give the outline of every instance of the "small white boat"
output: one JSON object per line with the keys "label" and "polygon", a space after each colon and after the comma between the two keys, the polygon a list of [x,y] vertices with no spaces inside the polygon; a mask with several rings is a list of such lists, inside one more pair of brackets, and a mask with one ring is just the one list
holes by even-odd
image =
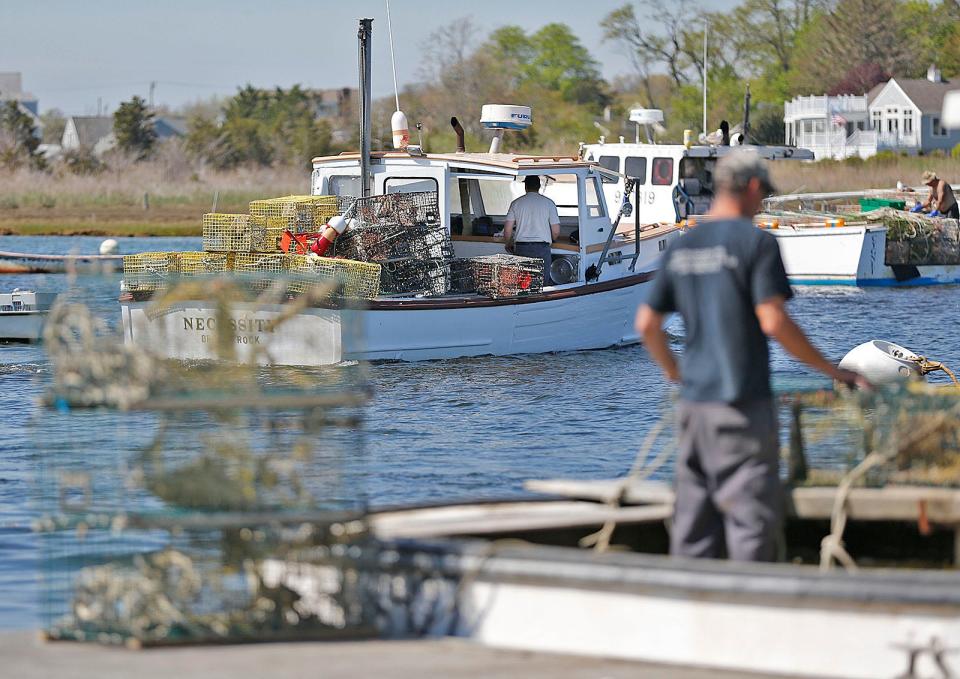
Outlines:
{"label": "small white boat", "polygon": [[122,267],[122,255],[76,255],[72,254],[62,255],[12,252],[0,251],[0,274],[47,273],[63,273],[76,272],[100,274],[111,274],[117,272]]}
{"label": "small white boat", "polygon": [[56,298],[55,293],[41,293],[16,289],[8,293],[0,293],[0,341],[36,342],[41,338],[44,323],[47,315]]}

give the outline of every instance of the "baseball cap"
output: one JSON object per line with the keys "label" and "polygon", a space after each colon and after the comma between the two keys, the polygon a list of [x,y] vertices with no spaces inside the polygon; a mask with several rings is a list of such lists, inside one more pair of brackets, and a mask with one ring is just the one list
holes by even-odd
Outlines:
{"label": "baseball cap", "polygon": [[922,178],[923,183],[926,184],[930,183],[931,181],[938,180],[939,178],[937,173],[930,170],[928,170],[923,173]]}
{"label": "baseball cap", "polygon": [[750,180],[754,178],[758,179],[766,195],[771,195],[776,191],[771,179],[767,163],[756,151],[749,149],[737,149],[724,156],[718,161],[714,174],[714,183],[716,187],[735,193],[741,193],[746,190]]}

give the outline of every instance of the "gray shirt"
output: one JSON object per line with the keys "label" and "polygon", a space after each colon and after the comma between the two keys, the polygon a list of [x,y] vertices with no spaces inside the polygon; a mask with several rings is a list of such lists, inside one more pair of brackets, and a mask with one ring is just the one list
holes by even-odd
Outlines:
{"label": "gray shirt", "polygon": [[755,311],[757,304],[779,296],[789,299],[792,295],[776,240],[772,235],[755,227],[748,219],[705,222],[677,239],[665,254],[647,301],[651,308],[660,313],[680,312],[685,325],[685,350],[680,362],[682,379],[681,398],[692,401],[738,403],[771,397],[768,341],[761,329]]}
{"label": "gray shirt", "polygon": [[506,219],[514,221],[514,241],[521,242],[553,243],[551,224],[560,224],[557,207],[553,200],[535,192],[529,192],[511,202]]}

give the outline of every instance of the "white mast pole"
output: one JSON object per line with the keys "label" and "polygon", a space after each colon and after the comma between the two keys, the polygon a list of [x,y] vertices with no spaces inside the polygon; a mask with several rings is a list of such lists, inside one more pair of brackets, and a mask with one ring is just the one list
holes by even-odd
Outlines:
{"label": "white mast pole", "polygon": [[707,24],[705,20],[704,24],[703,45],[703,113],[702,130],[705,136],[707,133],[707,72],[708,68],[707,61],[707,49],[708,43]]}

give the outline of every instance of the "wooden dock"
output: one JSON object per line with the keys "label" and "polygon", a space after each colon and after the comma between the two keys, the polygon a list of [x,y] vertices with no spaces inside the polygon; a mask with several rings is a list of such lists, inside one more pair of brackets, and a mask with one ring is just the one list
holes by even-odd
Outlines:
{"label": "wooden dock", "polygon": [[[0,676],[21,679],[167,679],[301,679],[306,676],[327,679],[353,679],[360,677],[375,679],[421,679],[428,676],[449,679],[502,679],[520,677],[527,679],[631,679],[642,676],[669,679],[731,679],[745,676],[741,673],[676,667],[593,658],[505,650],[485,647],[462,639],[449,638],[403,641],[317,642],[171,648],[138,651],[69,642],[42,642],[36,634],[26,632],[0,633],[0,656],[4,659]],[[750,674],[745,679],[774,679],[771,675]]]}

